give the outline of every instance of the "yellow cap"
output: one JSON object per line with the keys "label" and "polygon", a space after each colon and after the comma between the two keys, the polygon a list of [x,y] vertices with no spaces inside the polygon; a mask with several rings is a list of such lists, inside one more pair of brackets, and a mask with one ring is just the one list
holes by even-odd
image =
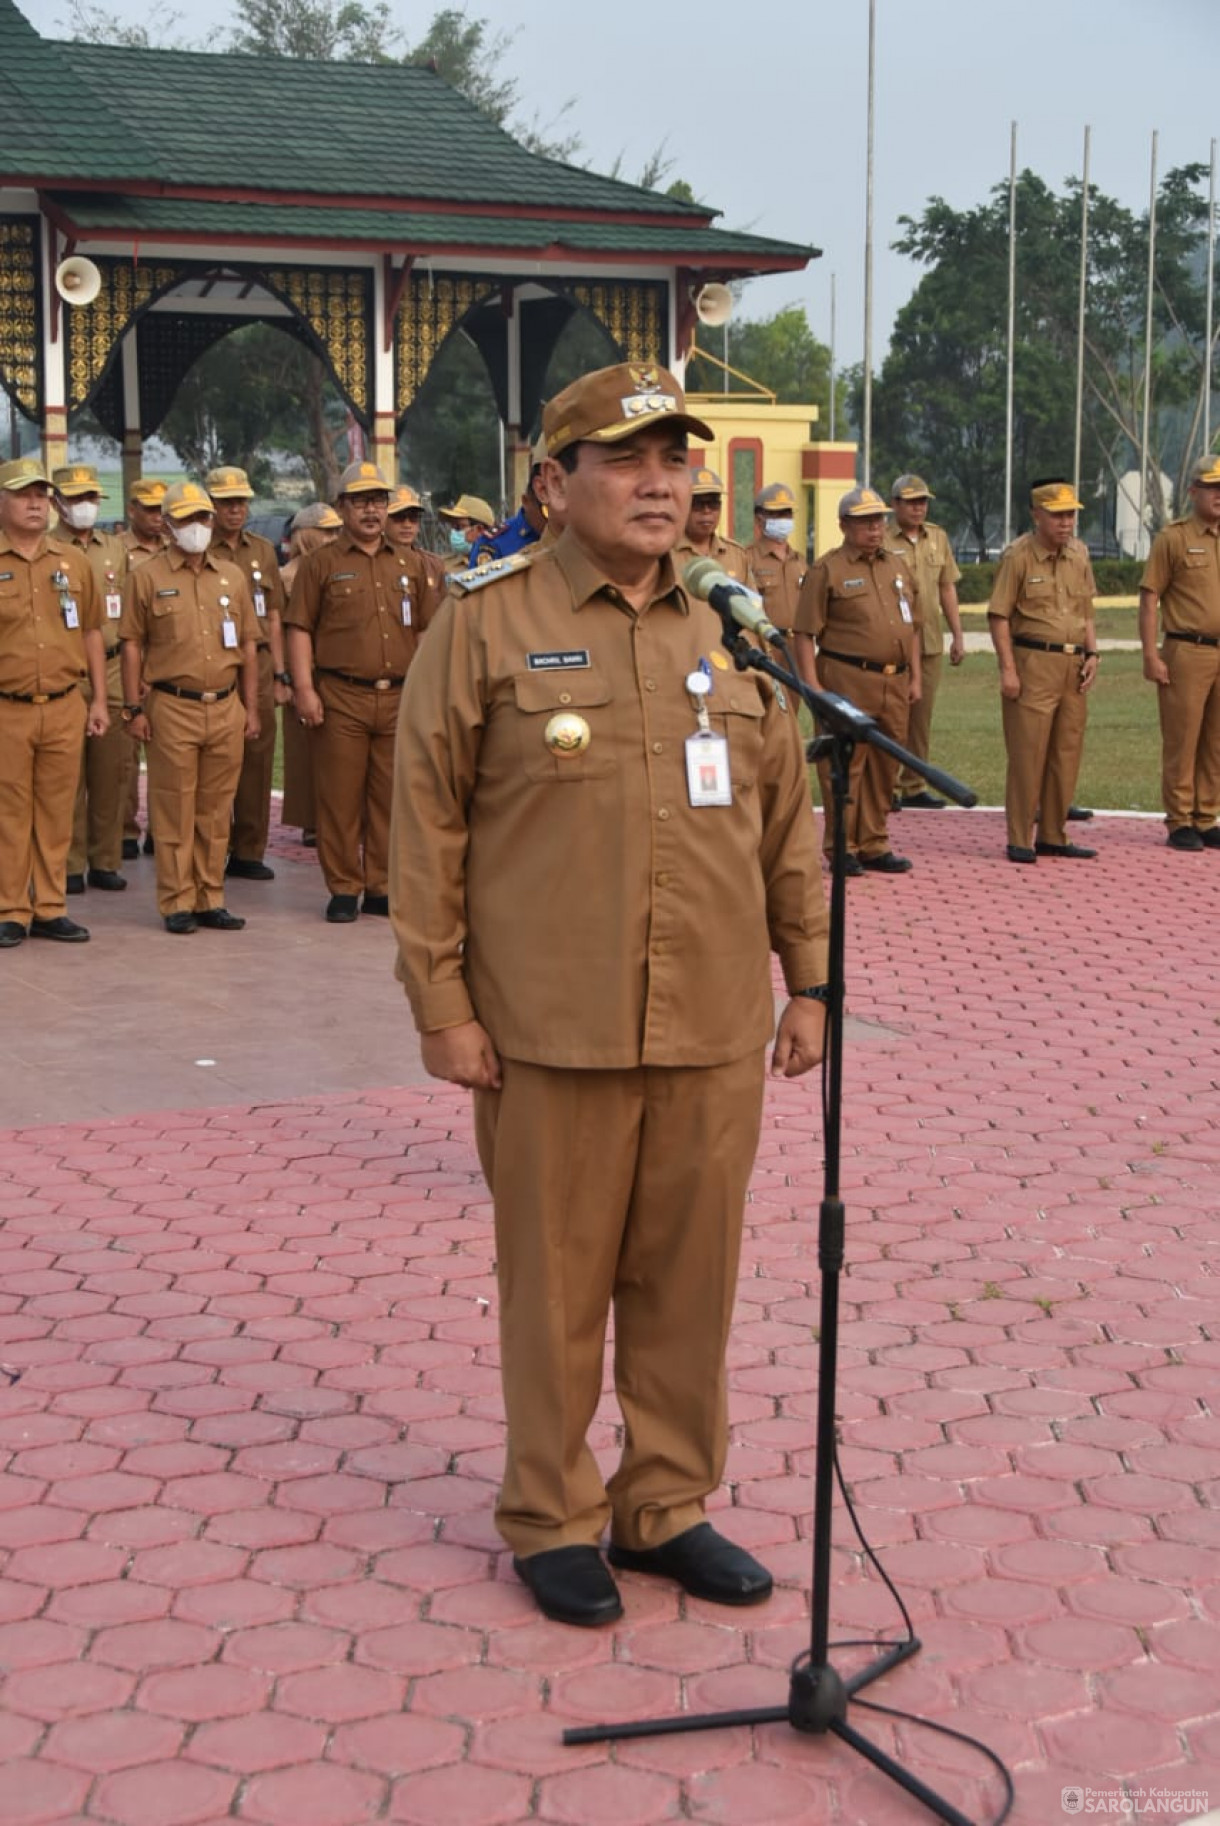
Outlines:
{"label": "yellow cap", "polygon": [[624,363],[594,371],[575,380],[546,405],[543,416],[543,430],[549,456],[554,457],[577,441],[616,442],[657,423],[671,424],[709,442],[714,437],[710,427],[687,411],[684,391],[670,371],[656,364]]}
{"label": "yellow cap", "polygon": [[16,492],[37,484],[50,487],[50,479],[40,461],[32,456],[12,460],[0,466],[0,489]]}
{"label": "yellow cap", "polygon": [[1212,454],[1203,455],[1194,463],[1191,473],[1191,484],[1220,485],[1220,454]]}
{"label": "yellow cap", "polygon": [[908,473],[900,476],[895,480],[891,492],[891,499],[909,501],[935,498],[930,488],[924,479],[916,474]]}
{"label": "yellow cap", "polygon": [[858,487],[841,496],[838,506],[838,519],[871,517],[888,514],[888,506],[878,492],[868,487]]}
{"label": "yellow cap", "polygon": [[214,500],[239,499],[254,499],[254,492],[244,469],[234,466],[222,466],[211,470],[206,474],[204,486]]}
{"label": "yellow cap", "polygon": [[782,484],[776,483],[766,486],[756,494],[754,502],[755,513],[767,511],[782,514],[795,512],[796,502],[792,490]]}
{"label": "yellow cap", "polygon": [[162,503],[163,511],[168,518],[175,520],[185,519],[203,512],[213,514],[213,503],[208,493],[195,482],[185,481],[169,486]]}
{"label": "yellow cap", "polygon": [[705,467],[692,469],[692,496],[724,495],[724,486],[722,480],[715,472]]}
{"label": "yellow cap", "polygon": [[388,513],[392,517],[411,511],[419,512],[423,507],[418,493],[408,484],[400,484],[391,491]]}
{"label": "yellow cap", "polygon": [[57,493],[64,499],[78,498],[91,494],[99,494],[103,492],[96,468],[90,465],[79,464],[56,468],[52,473],[52,483]]}
{"label": "yellow cap", "polygon": [[341,474],[337,491],[337,498],[360,493],[381,492],[390,495],[390,486],[375,464],[365,461],[360,461],[348,465]]}
{"label": "yellow cap", "polygon": [[291,530],[296,531],[312,528],[327,531],[338,530],[343,524],[341,518],[331,505],[320,502],[314,502],[300,509],[291,521]]}
{"label": "yellow cap", "polygon": [[161,507],[167,492],[167,484],[162,481],[146,478],[139,478],[129,489],[129,499],[146,508]]}
{"label": "yellow cap", "polygon": [[1082,510],[1084,504],[1078,499],[1071,485],[1063,481],[1053,481],[1039,485],[1031,490],[1031,506],[1053,513]]}
{"label": "yellow cap", "polygon": [[490,530],[494,528],[496,520],[490,505],[482,498],[463,493],[450,507],[437,510],[439,517],[450,519],[467,519],[482,525]]}

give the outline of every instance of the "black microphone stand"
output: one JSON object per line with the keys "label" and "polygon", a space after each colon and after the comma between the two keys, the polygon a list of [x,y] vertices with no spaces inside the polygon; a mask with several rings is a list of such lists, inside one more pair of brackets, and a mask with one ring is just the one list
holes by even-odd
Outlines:
{"label": "black microphone stand", "polygon": [[712,603],[722,621],[722,640],[739,670],[759,670],[806,703],[823,731],[809,744],[807,759],[828,759],[833,803],[827,1030],[827,1087],[823,1197],[820,1205],[818,1251],[821,1281],[819,1358],[813,1523],[810,1648],[792,1666],[787,1704],[570,1728],[562,1732],[565,1745],[783,1722],[808,1735],[834,1734],[949,1826],[973,1826],[966,1816],[856,1729],[847,1718],[849,1703],[859,1691],[917,1653],[922,1645],[915,1635],[892,1645],[862,1669],[844,1678],[829,1661],[830,1596],[836,1444],[836,1390],[840,1280],[845,1254],[845,1213],[840,1193],[846,906],[846,844],[845,821],[851,759],[858,742],[868,742],[911,767],[959,805],[972,806],[977,796],[952,777],[920,760],[883,733],[874,720],[839,696],[814,689],[745,638],[728,609]]}

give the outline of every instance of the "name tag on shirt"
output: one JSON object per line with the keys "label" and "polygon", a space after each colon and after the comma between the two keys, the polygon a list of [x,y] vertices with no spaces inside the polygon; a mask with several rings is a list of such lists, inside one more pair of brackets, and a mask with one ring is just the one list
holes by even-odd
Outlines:
{"label": "name tag on shirt", "polygon": [[79,612],[77,603],[73,597],[63,597],[62,604],[65,625],[68,630],[77,630],[80,626]]}
{"label": "name tag on shirt", "polygon": [[122,599],[120,594],[111,592],[105,595],[105,612],[108,620],[120,620],[122,609]]}
{"label": "name tag on shirt", "polygon": [[728,743],[725,737],[714,732],[700,730],[685,738],[685,754],[689,801],[693,808],[732,805],[732,796]]}
{"label": "name tag on shirt", "polygon": [[843,590],[862,589],[864,586],[865,580],[861,578],[845,578],[841,586]]}
{"label": "name tag on shirt", "polygon": [[527,667],[532,670],[548,671],[555,670],[586,669],[590,667],[590,655],[587,649],[529,652],[526,657]]}
{"label": "name tag on shirt", "polygon": [[165,588],[157,590],[156,595],[158,599],[178,597],[180,591],[176,588]]}
{"label": "name tag on shirt", "polygon": [[239,644],[237,624],[231,618],[226,616],[222,622],[222,643],[225,649],[236,650]]}

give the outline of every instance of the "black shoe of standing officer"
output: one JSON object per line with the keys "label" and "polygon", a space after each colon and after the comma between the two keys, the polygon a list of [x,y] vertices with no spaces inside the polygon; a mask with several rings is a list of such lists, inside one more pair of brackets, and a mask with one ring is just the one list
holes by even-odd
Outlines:
{"label": "black shoe of standing officer", "polygon": [[389,899],[388,894],[371,894],[366,891],[363,896],[362,905],[362,912],[367,915],[373,915],[383,917],[389,917]]}
{"label": "black shoe of standing officer", "polygon": [[71,873],[66,876],[65,885],[65,891],[67,895],[74,896],[84,894],[86,885],[84,873]]}
{"label": "black shoe of standing officer", "polygon": [[27,935],[26,928],[18,922],[12,921],[0,922],[0,948],[13,948],[22,943]]}
{"label": "black shoe of standing officer", "polygon": [[127,879],[118,871],[89,868],[86,879],[88,887],[106,891],[116,892],[125,890],[127,886]]}
{"label": "black shoe of standing officer", "polygon": [[29,931],[31,937],[71,943],[86,943],[90,938],[89,930],[63,915],[52,919],[33,918]]}
{"label": "black shoe of standing officer", "polygon": [[846,878],[853,878],[862,876],[864,871],[859,857],[853,853],[849,852],[844,857],[843,873]]}
{"label": "black shoe of standing officer", "polygon": [[1206,846],[1201,833],[1192,826],[1181,826],[1169,832],[1166,840],[1168,845],[1176,850],[1187,852],[1201,852]]}
{"label": "black shoe of standing officer", "polygon": [[1076,859],[1091,859],[1096,857],[1097,853],[1095,849],[1069,842],[1064,844],[1054,844],[1039,839],[1035,845],[1036,854],[1040,855]]}
{"label": "black shoe of standing officer", "polygon": [[513,1559],[514,1570],[530,1591],[543,1614],[551,1620],[581,1627],[597,1627],[617,1620],[622,1614],[622,1604],[618,1589],[597,1548],[592,1546],[573,1545]]}
{"label": "black shoe of standing officer", "polygon": [[246,922],[244,918],[233,914],[223,907],[195,911],[194,917],[196,925],[201,928],[231,931],[244,929]]}
{"label": "black shoe of standing officer", "polygon": [[1034,848],[1009,844],[1006,851],[1007,859],[1011,862],[1021,864],[1035,864],[1037,860],[1037,854]]}
{"label": "black shoe of standing officer", "polygon": [[359,901],[358,896],[337,894],[331,896],[326,909],[325,917],[328,923],[353,923],[358,919]]}
{"label": "black shoe of standing officer", "polygon": [[897,855],[890,850],[874,856],[862,856],[858,858],[861,868],[867,871],[888,874],[899,874],[908,872],[914,867],[909,859]]}
{"label": "black shoe of standing officer", "polygon": [[1088,821],[1094,817],[1094,809],[1071,804],[1068,809],[1066,816],[1068,821]]}
{"label": "black shoe of standing officer", "polygon": [[144,836],[142,849],[145,856],[152,856],[155,852],[155,843],[151,832]]}
{"label": "black shoe of standing officer", "polygon": [[225,872],[229,877],[260,881],[269,881],[275,878],[273,869],[260,860],[246,860],[231,856],[228,861]]}
{"label": "black shoe of standing officer", "polygon": [[699,1523],[653,1549],[633,1550],[610,1544],[606,1556],[613,1567],[672,1579],[691,1595],[712,1602],[737,1606],[751,1605],[764,1601],[772,1592],[772,1576],[753,1556],[724,1537],[709,1522]]}
{"label": "black shoe of standing officer", "polygon": [[901,796],[898,801],[899,809],[944,809],[947,802],[924,789],[912,794]]}
{"label": "black shoe of standing officer", "polygon": [[138,860],[140,853],[140,847],[138,838],[124,838],[122,844],[122,860],[127,861]]}
{"label": "black shoe of standing officer", "polygon": [[177,935],[193,933],[197,928],[196,916],[192,912],[186,911],[178,911],[165,917],[164,923],[167,932]]}
{"label": "black shoe of standing officer", "polygon": [[1202,847],[1210,849],[1220,849],[1220,826],[1214,825],[1202,831],[1197,832]]}

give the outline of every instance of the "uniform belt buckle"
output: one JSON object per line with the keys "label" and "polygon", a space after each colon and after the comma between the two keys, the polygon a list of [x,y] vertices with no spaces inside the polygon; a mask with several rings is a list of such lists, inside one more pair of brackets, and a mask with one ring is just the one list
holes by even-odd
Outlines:
{"label": "uniform belt buckle", "polygon": [[379,691],[387,691],[391,686],[391,680],[387,678],[378,678],[374,683],[374,688]]}
{"label": "uniform belt buckle", "polygon": [[204,703],[212,703],[219,700],[220,693],[216,691],[205,691],[200,694],[200,701]]}
{"label": "uniform belt buckle", "polygon": [[882,666],[881,670],[884,676],[890,676],[895,675],[898,669],[896,664],[888,663]]}
{"label": "uniform belt buckle", "polygon": [[1074,655],[1081,649],[1075,644],[1065,643],[1063,649],[1064,653]]}
{"label": "uniform belt buckle", "polygon": [[35,705],[41,705],[45,704],[51,700],[51,694],[47,693],[37,693],[32,695],[29,701]]}

